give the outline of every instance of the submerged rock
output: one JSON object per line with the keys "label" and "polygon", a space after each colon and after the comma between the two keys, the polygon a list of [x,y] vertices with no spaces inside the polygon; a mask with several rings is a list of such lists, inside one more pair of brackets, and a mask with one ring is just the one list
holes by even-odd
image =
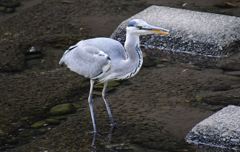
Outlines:
{"label": "submerged rock", "polygon": [[60,120],[54,119],[49,119],[51,118],[47,119],[46,118],[46,122],[53,125],[56,125],[61,123]]}
{"label": "submerged rock", "polygon": [[144,59],[143,66],[148,67],[154,66],[158,63],[155,63],[153,59],[146,57]]}
{"label": "submerged rock", "polygon": [[200,67],[199,66],[195,66],[191,64],[182,63],[181,65],[183,68],[195,70],[200,70]]}
{"label": "submerged rock", "polygon": [[71,103],[68,103],[64,104],[58,105],[54,107],[50,110],[50,114],[53,115],[63,115],[70,114],[76,112],[77,108],[74,106],[75,105]]}
{"label": "submerged rock", "polygon": [[240,77],[240,71],[232,71],[230,72],[225,72],[225,74],[232,76],[236,76]]}
{"label": "submerged rock", "polygon": [[0,0],[0,6],[11,7],[16,7],[20,5],[22,3],[18,0]]}
{"label": "submerged rock", "polygon": [[45,133],[46,131],[46,130],[32,129],[27,129],[29,130],[25,130],[19,133],[20,136],[23,137],[29,137],[34,136]]}
{"label": "submerged rock", "polygon": [[43,126],[46,122],[45,120],[41,120],[43,121],[39,121],[31,125],[31,128],[39,128]]}
{"label": "submerged rock", "polygon": [[108,83],[108,87],[116,87],[120,85],[120,83],[116,81],[109,81]]}

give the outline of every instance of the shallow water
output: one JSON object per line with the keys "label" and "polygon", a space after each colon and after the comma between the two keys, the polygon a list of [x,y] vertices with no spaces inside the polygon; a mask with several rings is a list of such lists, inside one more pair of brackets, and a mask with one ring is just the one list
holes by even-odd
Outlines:
{"label": "shallow water", "polygon": [[[37,114],[31,122],[28,122],[29,118],[27,116],[25,121],[22,117],[22,122],[27,123],[12,135],[13,139],[17,139],[18,142],[2,146],[2,150],[23,151],[27,149],[38,150],[68,150],[72,151],[76,150],[119,151],[205,151],[204,148],[199,149],[195,146],[187,144],[184,139],[187,134],[194,125],[223,107],[222,105],[212,105],[204,103],[204,99],[199,99],[198,94],[207,90],[211,93],[211,88],[216,88],[217,83],[226,81],[230,84],[235,84],[235,80],[223,74],[220,70],[199,68],[184,68],[181,64],[166,62],[168,60],[164,60],[161,64],[165,65],[161,68],[156,68],[159,63],[152,66],[144,66],[138,74],[134,78],[120,82],[120,85],[112,89],[108,94],[108,99],[114,119],[121,130],[116,129],[113,134],[111,144],[106,143],[104,139],[98,137],[96,141],[96,149],[92,149],[90,139],[92,134],[88,132],[92,130],[92,126],[90,114],[87,101],[88,91],[88,81],[82,81],[84,87],[79,86],[73,78],[78,76],[65,69],[54,70],[40,74],[35,74],[35,80],[41,80],[46,83],[44,76],[51,75],[51,80],[57,89],[59,86],[69,93],[68,88],[71,92],[71,96],[65,94],[57,99],[63,102],[72,102],[79,105],[79,108],[75,115],[68,116],[66,120],[61,120],[61,125],[51,125],[47,124],[38,129],[29,129],[30,125],[39,120],[49,118],[48,110],[44,112],[45,116]],[[110,130],[109,123],[110,123],[106,109],[102,99],[100,96],[95,95],[94,102],[95,117],[98,131],[106,137]],[[66,85],[62,86],[62,83],[56,84],[64,78]],[[16,77],[12,77],[15,81],[23,78],[20,76]],[[59,95],[56,89],[56,94],[52,94],[52,99]],[[60,74],[61,76],[56,79],[56,74]],[[96,93],[102,90],[95,89]],[[41,98],[47,101],[50,99]],[[33,76],[28,74],[29,78]],[[52,85],[47,88],[51,89]],[[45,88],[44,86],[38,86]]]}

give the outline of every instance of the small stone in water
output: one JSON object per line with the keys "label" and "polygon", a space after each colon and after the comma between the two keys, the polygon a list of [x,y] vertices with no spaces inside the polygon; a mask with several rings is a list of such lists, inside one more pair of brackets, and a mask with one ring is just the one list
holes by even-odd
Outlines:
{"label": "small stone in water", "polygon": [[58,105],[54,107],[50,110],[50,114],[53,115],[64,115],[76,112],[77,108],[73,105],[75,104],[69,103],[64,104]]}
{"label": "small stone in water", "polygon": [[163,64],[162,64],[157,64],[156,67],[158,68],[162,68],[167,66]]}
{"label": "small stone in water", "polygon": [[47,122],[50,124],[54,124],[52,125],[56,124],[54,125],[59,124],[60,124],[60,121],[56,119],[46,119],[46,123]]}
{"label": "small stone in water", "polygon": [[31,125],[31,128],[39,128],[43,126],[46,122],[45,120],[41,120],[43,121],[39,121]]}

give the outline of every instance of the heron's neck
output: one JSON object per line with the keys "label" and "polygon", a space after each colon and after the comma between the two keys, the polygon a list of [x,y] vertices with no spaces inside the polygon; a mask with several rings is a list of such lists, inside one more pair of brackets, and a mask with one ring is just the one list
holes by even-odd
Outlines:
{"label": "heron's neck", "polygon": [[127,33],[126,36],[126,40],[124,46],[126,51],[128,55],[128,57],[126,61],[127,66],[126,72],[128,73],[126,77],[126,79],[132,77],[136,74],[137,74],[141,67],[143,62],[143,57],[142,52],[140,48],[139,36],[137,35],[132,35]]}
{"label": "heron's neck", "polygon": [[126,35],[126,40],[124,46],[126,51],[128,55],[128,60],[130,60],[138,62],[139,58],[142,57],[142,53],[140,49],[140,45],[139,36],[137,35],[132,35],[128,33]]}

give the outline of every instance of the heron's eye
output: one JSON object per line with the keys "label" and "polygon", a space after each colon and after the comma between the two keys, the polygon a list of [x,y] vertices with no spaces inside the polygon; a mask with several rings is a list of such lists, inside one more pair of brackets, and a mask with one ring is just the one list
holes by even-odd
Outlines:
{"label": "heron's eye", "polygon": [[140,26],[135,26],[139,29],[142,29],[144,27]]}

